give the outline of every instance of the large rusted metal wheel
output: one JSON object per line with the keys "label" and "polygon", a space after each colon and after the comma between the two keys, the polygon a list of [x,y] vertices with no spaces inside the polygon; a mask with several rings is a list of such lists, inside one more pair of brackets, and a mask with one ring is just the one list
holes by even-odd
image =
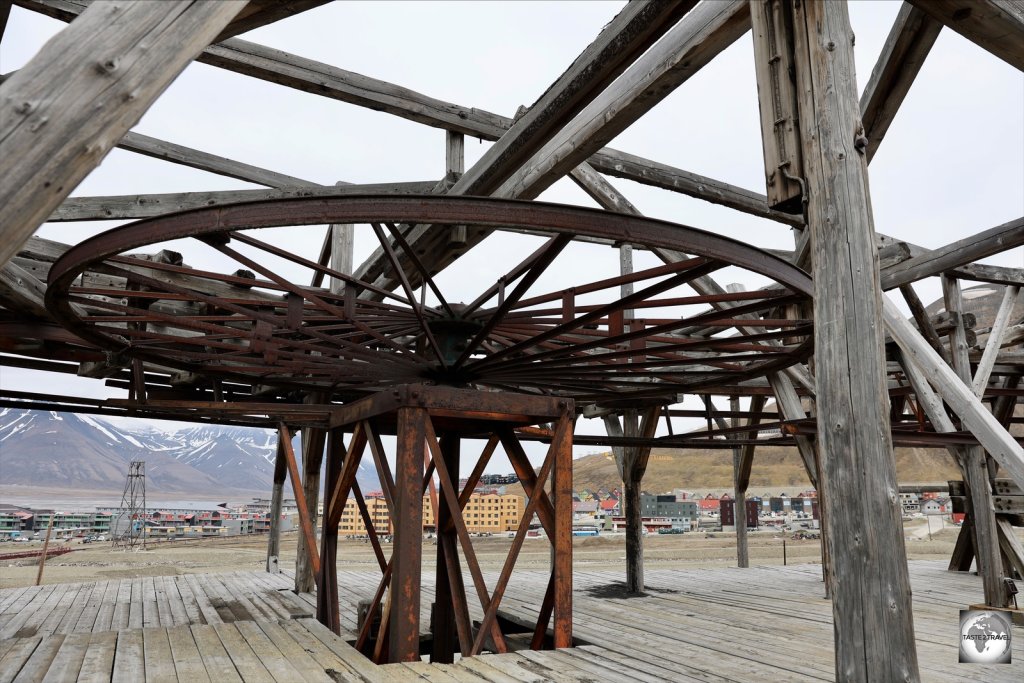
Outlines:
{"label": "large rusted metal wheel", "polygon": [[[46,305],[74,333],[114,352],[161,365],[262,384],[321,389],[343,400],[393,385],[423,382],[565,396],[586,403],[669,396],[758,376],[804,359],[811,351],[811,322],[784,317],[783,310],[798,310],[811,294],[810,279],[790,263],[730,239],[676,224],[601,211],[533,202],[418,196],[350,196],[269,201],[195,210],[137,222],[96,236],[71,249],[52,267]],[[400,235],[412,224],[439,231],[478,226],[550,236],[523,262],[495,266],[497,277],[476,287],[477,297],[467,303],[452,303]],[[261,239],[260,229],[349,223],[375,234],[401,286],[391,291],[374,283],[377,273],[359,278],[332,270],[325,259]],[[654,251],[683,252],[691,257],[623,274],[609,272],[553,292],[538,285],[544,271],[572,263],[571,246],[577,238],[625,242]],[[183,251],[188,262],[206,262],[198,248],[230,258],[241,269],[232,274],[182,266],[177,259],[130,256],[128,252],[183,238],[192,240]],[[737,267],[767,277],[772,284],[755,292],[713,293],[701,286],[699,278],[726,267]],[[299,284],[277,272],[282,262],[305,270],[312,285]],[[623,284],[632,284],[633,294],[622,295]]]}

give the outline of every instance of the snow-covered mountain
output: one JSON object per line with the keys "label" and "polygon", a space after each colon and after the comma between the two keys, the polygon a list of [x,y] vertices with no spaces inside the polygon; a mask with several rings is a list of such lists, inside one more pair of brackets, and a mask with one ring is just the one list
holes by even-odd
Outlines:
{"label": "snow-covered mountain", "polygon": [[[89,415],[4,408],[0,412],[0,484],[15,484],[63,488],[118,490],[123,488],[128,461],[146,460],[147,488],[164,492],[197,493],[252,491],[268,495],[271,489],[277,438],[275,430],[207,425],[198,425],[170,432],[162,430],[143,420],[119,420],[115,422]],[[359,481],[364,490],[380,488],[372,464],[364,463],[360,466]],[[297,436],[293,443],[301,467],[301,449]]]}

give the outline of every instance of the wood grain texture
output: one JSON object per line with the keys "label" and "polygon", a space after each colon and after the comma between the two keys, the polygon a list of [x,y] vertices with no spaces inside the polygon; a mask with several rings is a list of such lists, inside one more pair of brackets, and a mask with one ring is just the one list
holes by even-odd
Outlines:
{"label": "wood grain texture", "polygon": [[0,157],[16,160],[0,178],[0,224],[3,236],[0,246],[0,266],[19,250],[20,246],[101,160],[171,82],[245,5],[244,0],[206,3],[178,0],[158,3],[98,2],[91,5],[73,24],[49,41],[26,66],[0,85]]}
{"label": "wood grain texture", "polygon": [[867,140],[866,156],[869,164],[875,154],[942,28],[942,24],[911,3],[904,2],[890,31],[860,100],[861,114]]}
{"label": "wood grain texture", "polygon": [[908,0],[913,4],[950,28],[1011,65],[1020,70],[1024,70],[1024,3],[1020,0]]}
{"label": "wood grain texture", "polygon": [[832,597],[836,647],[836,679],[840,681],[916,681],[919,674],[897,482],[889,428],[877,260],[866,161],[856,146],[860,119],[853,54],[853,34],[845,2],[813,2],[794,6],[794,43],[808,203],[807,211],[816,294],[814,299],[816,400],[822,466],[831,500],[827,540],[834,576]]}

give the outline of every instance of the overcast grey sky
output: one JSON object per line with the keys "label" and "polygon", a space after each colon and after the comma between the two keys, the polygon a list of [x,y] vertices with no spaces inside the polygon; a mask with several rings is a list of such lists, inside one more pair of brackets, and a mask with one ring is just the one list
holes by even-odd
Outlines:
{"label": "overcast grey sky", "polygon": [[[622,2],[334,2],[241,37],[400,85],[436,98],[511,116],[519,105],[531,105],[614,16]],[[947,29],[943,30],[872,164],[870,174],[876,230],[932,249],[1024,214],[1024,80],[1020,72]],[[341,180],[358,183],[437,179],[444,173],[444,132],[381,113],[295,91],[201,64],[192,64],[133,129],[146,134],[324,184]],[[764,185],[751,38],[749,32],[609,146],[764,193]],[[729,235],[759,247],[792,248],[792,235],[787,227],[676,194],[613,178],[613,183],[645,214]],[[72,194],[95,195],[248,188],[257,186],[116,150]],[[856,1],[849,5],[855,31],[858,81],[863,88],[901,3]],[[0,50],[0,71],[7,73],[22,66],[63,23],[14,7]],[[495,265],[532,249],[530,240],[490,239],[439,281],[448,288],[494,276]],[[5,388],[108,395],[101,382],[3,369],[0,381]],[[117,222],[44,225],[40,235],[72,244]],[[616,267],[613,250],[592,248],[581,251],[576,261],[583,272]],[[563,179],[540,199],[589,206],[595,204],[570,182]],[[1024,266],[1021,249],[987,260],[999,265]],[[544,284],[554,287],[579,277],[579,272],[565,267]],[[466,139],[467,168],[489,145]],[[926,302],[939,297],[938,284],[930,281],[918,290]],[[370,239],[357,238],[357,262],[372,246]],[[581,422],[579,432],[602,432],[600,425]],[[301,238],[318,245],[320,236],[308,232]]]}

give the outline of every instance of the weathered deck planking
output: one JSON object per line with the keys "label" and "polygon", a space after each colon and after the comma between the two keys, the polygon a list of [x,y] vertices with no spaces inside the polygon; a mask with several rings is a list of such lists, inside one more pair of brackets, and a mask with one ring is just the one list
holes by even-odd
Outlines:
{"label": "weathered deck planking", "polygon": [[[510,683],[575,682],[602,680],[667,681],[833,680],[832,604],[824,599],[820,565],[690,570],[646,569],[646,593],[639,598],[626,595],[622,573],[581,569],[574,573],[574,633],[584,645],[569,650],[488,654],[443,665],[416,662],[376,667],[352,648],[355,603],[375,591],[379,576],[362,570],[339,573],[343,633],[340,638],[312,618],[312,596],[293,594],[290,574],[240,573],[112,580],[90,584],[62,584],[0,591],[0,681],[180,681],[190,683],[248,681],[355,681],[363,683],[397,680]],[[978,576],[946,572],[944,562],[911,562],[917,650],[924,681],[1014,681],[1017,667],[957,664],[956,637],[958,610],[975,600],[981,588]],[[548,573],[530,570],[516,575],[502,603],[502,613],[514,621],[534,619]],[[434,588],[423,586],[423,625],[427,624]],[[1024,661],[1024,630],[1015,628],[1015,659]],[[478,603],[470,602],[472,619],[483,617]]]}

